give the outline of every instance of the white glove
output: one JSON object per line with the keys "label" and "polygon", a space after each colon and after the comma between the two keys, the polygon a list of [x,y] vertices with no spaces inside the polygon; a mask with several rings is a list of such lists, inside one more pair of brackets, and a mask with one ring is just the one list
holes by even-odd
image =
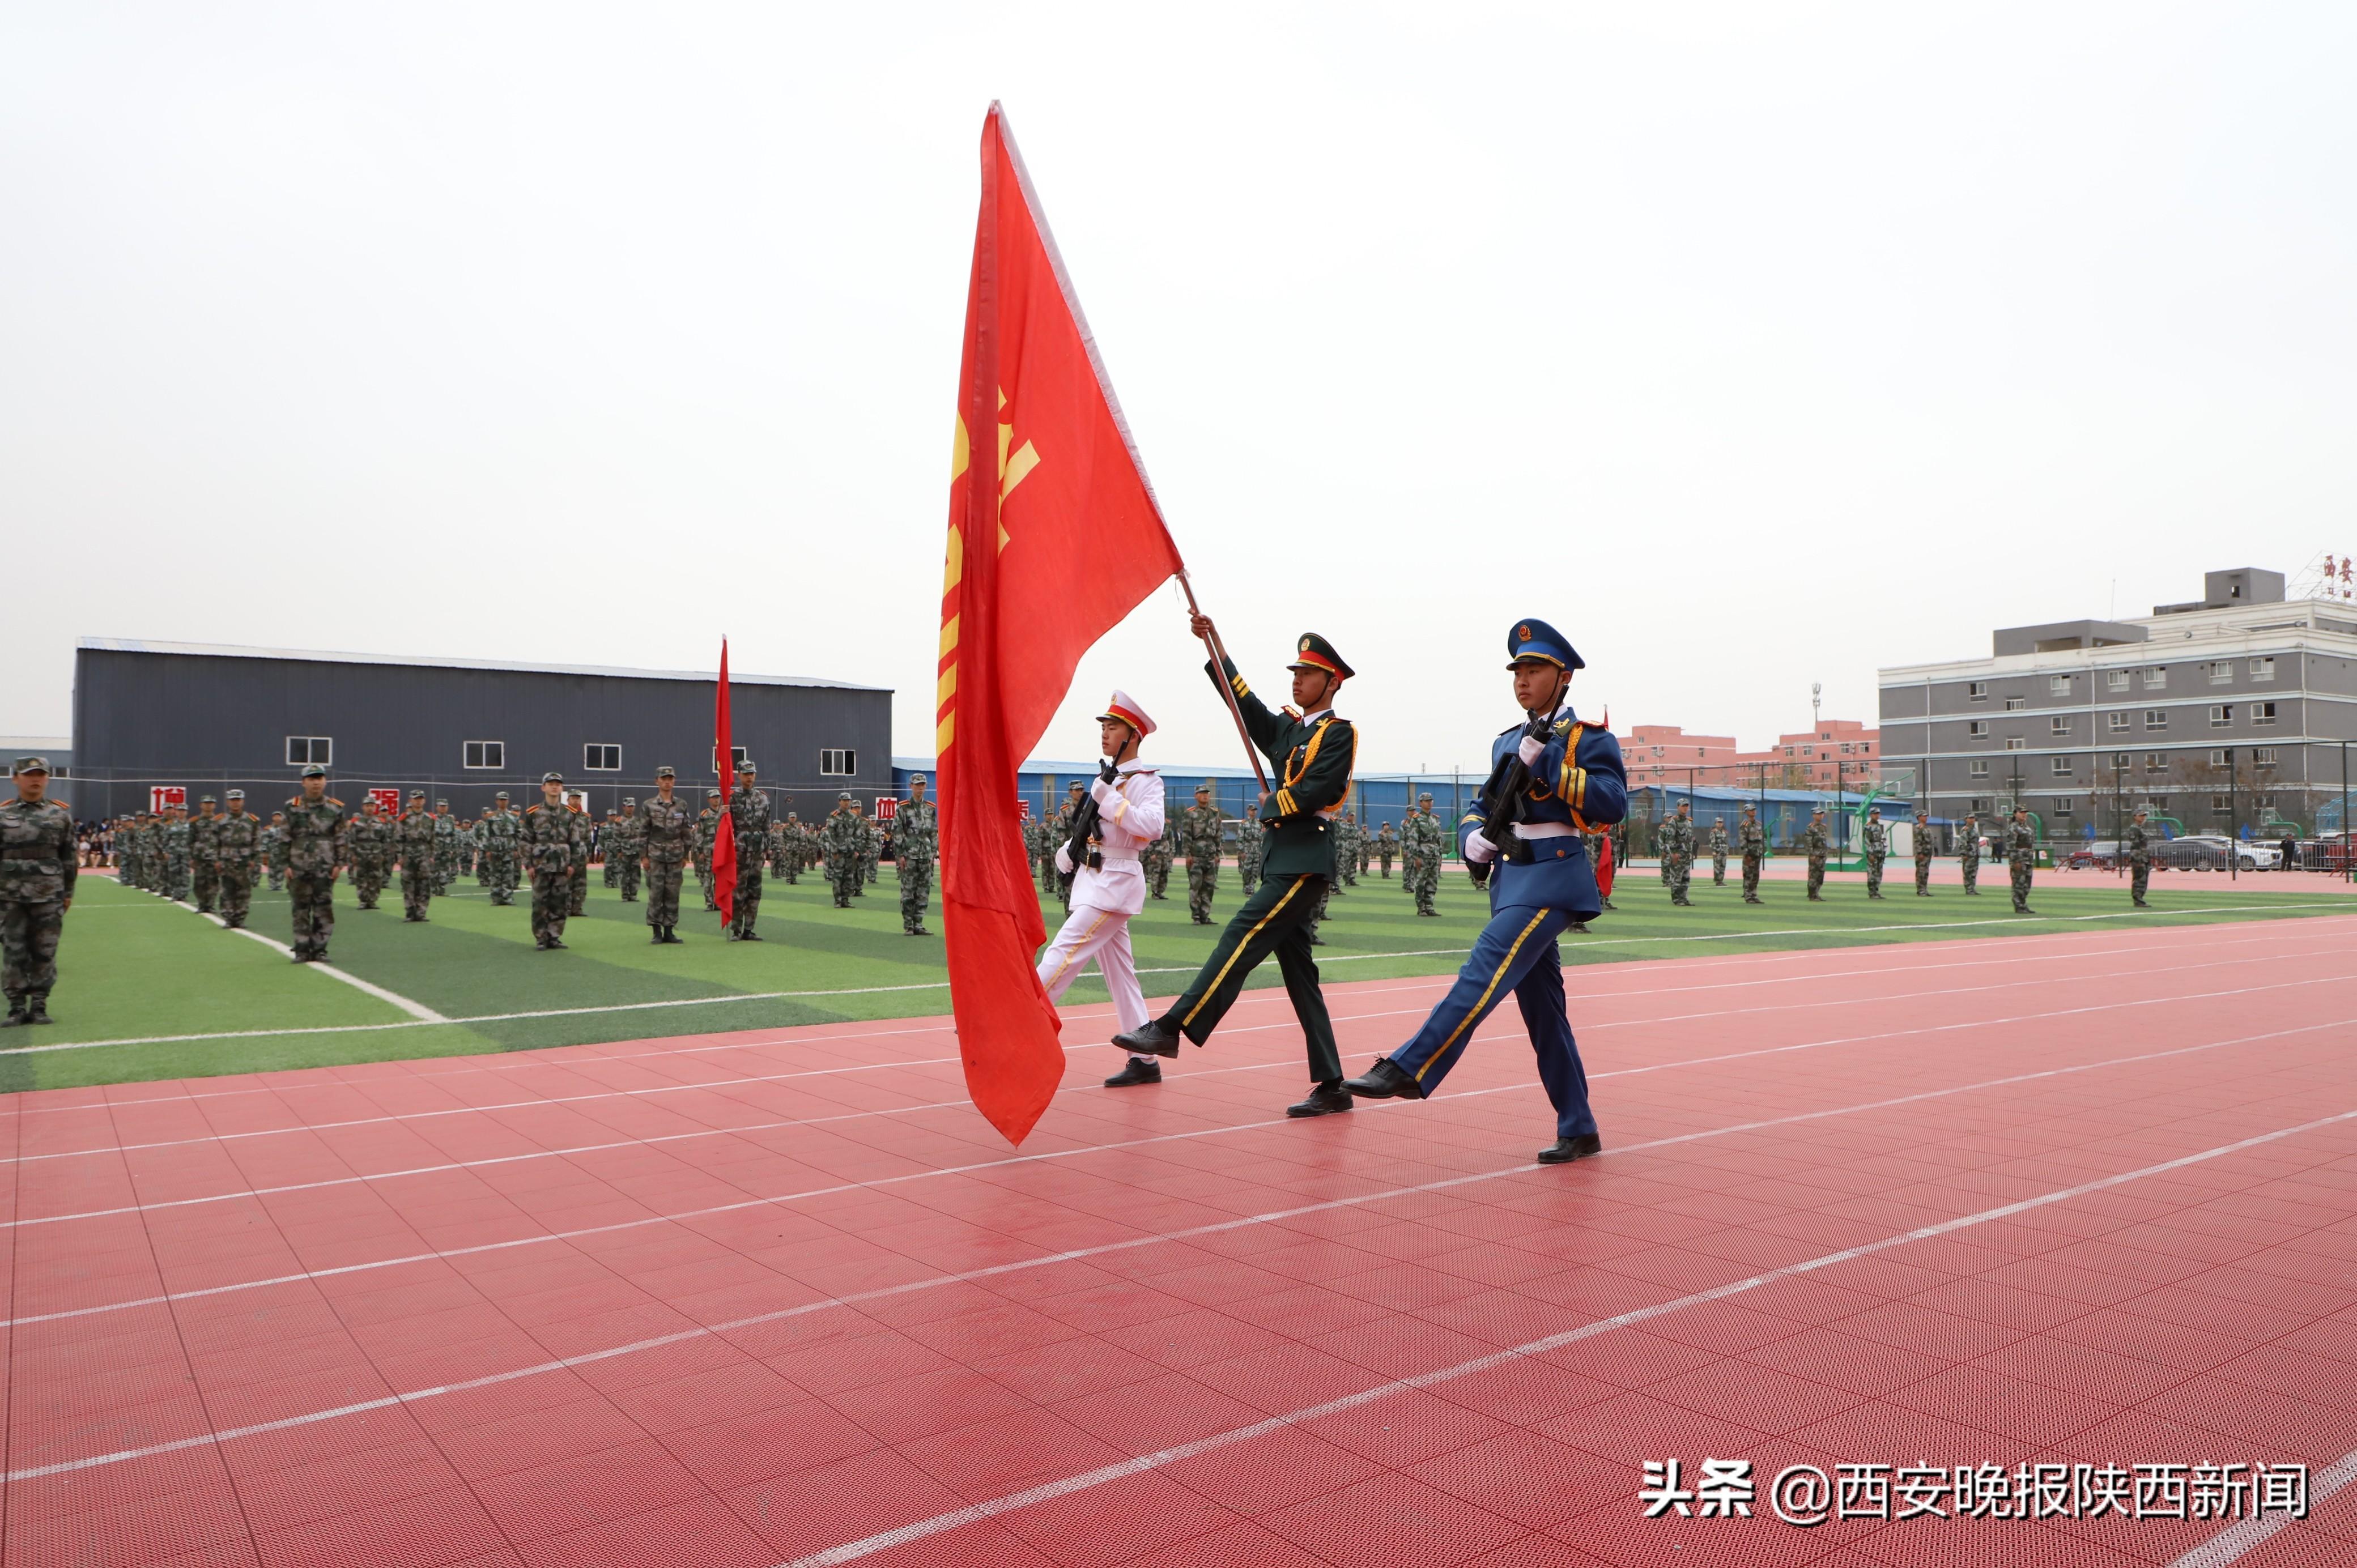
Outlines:
{"label": "white glove", "polygon": [[1518,750],[1518,756],[1526,768],[1534,768],[1544,750],[1546,743],[1539,738],[1526,736],[1521,742]]}
{"label": "white glove", "polygon": [[1109,806],[1118,795],[1116,787],[1100,779],[1092,785],[1091,793],[1094,800],[1102,807]]}
{"label": "white glove", "polygon": [[1059,874],[1070,876],[1075,874],[1075,865],[1071,854],[1069,843],[1059,846],[1053,860]]}
{"label": "white glove", "polygon": [[1476,831],[1468,834],[1463,853],[1466,860],[1473,864],[1487,864],[1496,856],[1498,848],[1480,832]]}

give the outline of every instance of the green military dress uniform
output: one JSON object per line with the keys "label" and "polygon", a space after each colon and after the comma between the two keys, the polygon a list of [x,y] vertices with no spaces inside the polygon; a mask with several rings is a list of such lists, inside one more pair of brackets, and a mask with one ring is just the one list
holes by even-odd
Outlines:
{"label": "green military dress uniform", "polygon": [[1867,897],[1878,900],[1883,897],[1880,890],[1889,850],[1889,827],[1877,817],[1869,820],[1864,830],[1864,849],[1866,862]]}
{"label": "green military dress uniform", "polygon": [[263,830],[260,819],[243,809],[243,792],[232,790],[228,794],[232,810],[218,819],[214,841],[219,913],[229,929],[243,928],[249,917]]}
{"label": "green military dress uniform", "polygon": [[1738,842],[1744,901],[1752,904],[1762,903],[1758,891],[1767,850],[1766,831],[1755,814],[1747,814],[1738,827]]}
{"label": "green military dress uniform", "polygon": [[[325,959],[334,926],[333,888],[338,868],[346,852],[344,803],[325,794],[317,802],[308,802],[299,794],[282,807],[286,819],[287,886],[290,896],[294,961],[313,961]],[[302,776],[325,778],[325,769],[314,766]]]}
{"label": "green military dress uniform", "polygon": [[899,804],[893,821],[893,836],[900,892],[901,913],[906,935],[930,935],[923,922],[929,908],[939,844],[937,807],[930,800],[905,800]]}
{"label": "green military dress uniform", "polygon": [[[68,903],[73,896],[79,867],[72,817],[65,805],[46,799],[36,803],[16,799],[0,805],[0,985],[9,1005],[5,1026],[50,1023],[45,1005],[57,978],[55,961]],[[43,757],[16,757],[11,775],[50,771]]]}
{"label": "green military dress uniform", "polygon": [[[1331,819],[1349,797],[1358,737],[1351,724],[1327,711],[1313,717],[1272,712],[1255,696],[1229,660],[1205,668],[1214,682],[1226,681],[1252,741],[1275,768],[1276,786],[1262,803],[1258,816],[1265,831],[1262,882],[1225,927],[1202,969],[1161,1019],[1114,1042],[1134,1051],[1175,1056],[1177,1036],[1205,1044],[1238,995],[1248,974],[1273,953],[1305,1036],[1309,1077],[1318,1084],[1338,1090],[1342,1075],[1338,1048],[1310,947],[1311,924],[1322,896],[1339,870]],[[1347,677],[1352,672],[1322,638],[1306,633],[1297,643],[1302,661]]]}

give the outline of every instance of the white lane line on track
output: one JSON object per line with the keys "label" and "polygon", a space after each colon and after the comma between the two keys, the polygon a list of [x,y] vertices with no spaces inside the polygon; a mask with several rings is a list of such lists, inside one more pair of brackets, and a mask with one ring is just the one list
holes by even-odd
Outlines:
{"label": "white lane line on track", "polygon": [[[752,1031],[725,1041],[651,1051],[559,1057],[533,1051],[515,1058],[474,1058],[464,1067],[409,1072],[394,1078],[322,1079],[307,1082],[14,1107],[22,1115],[116,1110],[259,1095],[281,1096],[323,1090],[365,1091],[373,1083],[401,1084],[482,1074],[549,1070],[574,1073],[608,1063],[665,1060],[741,1050],[897,1038],[953,1032],[947,1019],[900,1027],[880,1027],[815,1036],[799,1032],[807,1025],[774,1033]],[[2174,942],[2038,953],[1986,953],[1952,963],[1919,963],[1767,976],[1691,985],[1649,987],[1624,991],[1583,991],[1584,1001],[1600,1004],[1639,997],[1944,970],[2007,967],[2179,950]],[[1589,972],[1599,978],[1716,971],[1738,964],[1796,962],[1814,960],[1828,950],[1805,950],[1632,964]],[[792,1076],[822,1077],[958,1063],[957,1056],[813,1069]],[[1437,975],[1411,978],[1393,986],[1372,983],[1352,995],[1445,988],[1455,977]],[[1279,986],[1244,992],[1235,1005],[1265,1005],[1288,999]],[[2280,950],[2283,937],[2270,935],[2215,940],[2207,948],[2266,944]],[[1065,1024],[1112,1017],[1111,1008],[1065,1011]],[[1943,950],[1970,951],[1975,944],[1961,944]],[[1102,1048],[1092,1044],[1065,1047],[1069,1050]],[[408,1028],[399,1024],[367,1027]],[[552,1052],[582,1047],[549,1047]]]}
{"label": "white lane line on track", "polygon": [[[358,1026],[377,1029],[450,1023],[447,1018],[424,1004],[364,980],[322,960],[307,966],[411,1015],[411,1023]],[[186,903],[173,900],[173,907],[196,914],[218,927],[260,943],[292,961],[293,948],[244,926],[232,927],[222,918]],[[27,1047],[11,1054],[27,1055],[62,1049],[83,1048],[83,1043],[68,1042],[61,1045]]]}
{"label": "white lane line on track", "polygon": [[[2288,1513],[2271,1513],[2246,1518],[2226,1527],[2201,1545],[2189,1551],[2173,1560],[2168,1568],[2227,1568],[2294,1521]],[[2350,1453],[2315,1476],[2309,1486],[2309,1513],[2311,1517],[2319,1506],[2357,1479],[2357,1452]],[[2350,1550],[2344,1544],[2337,1552],[2345,1556]]]}
{"label": "white lane line on track", "polygon": [[[1297,1219],[1314,1214],[1544,1171],[1546,1167],[1526,1164],[1149,1236],[823,1300],[459,1381],[172,1441],[8,1472],[6,1483],[98,1467],[320,1423],[515,1381],[823,1311],[948,1285]],[[1476,1370],[1823,1267],[2199,1163],[2356,1117],[2352,1111],[2006,1206],[1791,1265],[1464,1363],[1453,1375]],[[1956,1086],[1849,1107],[1839,1107],[1668,1137],[1607,1153],[1618,1157],[1717,1137],[1900,1106],[1990,1089],[2222,1048],[2337,1026],[2330,1023]],[[1356,1403],[1448,1378],[1435,1372],[1351,1396]],[[1276,1419],[1278,1425],[1331,1412],[1324,1406]],[[1465,1099],[1528,1086],[1516,1085],[1471,1092]],[[1265,1422],[1244,1431],[1275,1430]]]}
{"label": "white lane line on track", "polygon": [[[450,1017],[441,1015],[326,963],[314,966],[414,1015],[410,1020],[381,1024],[181,1034],[61,1042],[16,1047],[12,1054],[24,1055],[217,1039],[265,1038],[402,1030],[440,1024],[459,1026],[556,1017],[597,1015],[741,1003],[890,993],[948,988],[946,981],[870,987],[729,993],[628,1004]],[[2173,917],[2245,912],[2274,912],[2298,918],[2357,913],[2344,908],[2307,909],[2293,906],[2269,905],[2175,910],[2135,910],[2073,917],[2037,917],[1903,924],[1831,930],[1816,928],[1727,933],[1578,940],[1575,950],[1605,946],[1705,942],[1801,936],[1841,936],[1999,926],[2030,928],[2131,918],[2149,923]],[[1470,950],[1453,948],[1334,955],[1318,959],[1319,966],[1393,958],[1459,956]],[[1197,965],[1137,969],[1139,974],[1194,973]],[[239,931],[291,956],[291,949],[245,929]]]}
{"label": "white lane line on track", "polygon": [[1005,1515],[1403,1394],[1440,1386],[1623,1328],[1914,1243],[1955,1233],[2357,1119],[2352,1110],[1917,1229],[1759,1273],[1744,1279],[1652,1305],[1418,1375],[1388,1381],[1351,1394],[941,1514],[794,1560],[787,1568],[833,1568],[971,1523]]}
{"label": "white lane line on track", "polygon": [[[569,1107],[597,1101],[774,1084],[808,1076],[804,1070],[457,1106],[176,1138],[16,1155],[19,1164],[212,1144],[229,1144],[296,1134],[552,1107]],[[1772,1014],[1961,996],[2037,985],[2081,983],[2157,973],[2145,968],[2078,974],[2042,975],[1992,983],[1883,994],[1778,1003],[1641,1018],[1581,1022],[1576,1027],[1583,1033]],[[721,1127],[703,1129],[709,1134],[952,1108],[968,1103],[961,1101],[916,1103],[735,1129]],[[2162,972],[2172,978],[2199,970],[2280,962],[2280,951],[2264,955],[2176,965]],[[1338,1015],[1336,1023],[1403,1015],[1419,1008]],[[1101,1085],[1079,1084],[1060,1088],[1056,1093],[1101,1092]],[[1232,1033],[1255,1032],[1261,1026],[1241,1027]],[[1067,1051],[1094,1047],[1067,1047]]]}
{"label": "white lane line on track", "polygon": [[[813,1124],[805,1120],[785,1119],[724,1129],[708,1129],[465,1160],[235,1190],[198,1197],[117,1206],[102,1209],[0,1221],[0,1230],[17,1230],[133,1214],[151,1214],[238,1200],[502,1166],[534,1161],[647,1147],[704,1138],[735,1136]],[[2040,1021],[2144,1006],[2169,1005],[2347,983],[2348,976],[2331,975],[2179,995],[2141,998],[1996,1019],[1956,1021],[1914,1029],[1884,1032],[1764,1049],[1760,1055]],[[813,1197],[889,1183],[1071,1155],[1086,1150],[1063,1150],[923,1171],[862,1183],[837,1184],[794,1197]],[[1164,1136],[1195,1137],[1263,1123],[1250,1123]],[[856,1120],[873,1112],[852,1112],[814,1121]],[[1138,1143],[1164,1142],[1160,1136]]]}
{"label": "white lane line on track", "polygon": [[[669,1223],[680,1223],[747,1209],[859,1189],[863,1187],[889,1185],[932,1174],[948,1174],[988,1168],[979,1165],[940,1173],[919,1173],[862,1184],[744,1200],[674,1215],[655,1216],[561,1232],[547,1232],[507,1240],[297,1273],[229,1284],[198,1288],[13,1318],[8,1327],[237,1293],[426,1262],[520,1249],[539,1244],[567,1240]],[[2079,1067],[2044,1070],[2017,1078],[1992,1081],[2006,1083],[2027,1081],[2115,1065],[2187,1055],[2225,1047],[2293,1036],[2341,1026],[2337,1020],[2316,1025],[2298,1026]],[[1011,1164],[1199,1137],[1227,1131],[1262,1130],[1289,1124],[1280,1118],[1224,1128],[1214,1128],[1062,1152],[1061,1155],[1024,1156],[994,1164]],[[1784,1054],[1816,1047],[1808,1043],[1733,1053],[1685,1062],[1656,1064],[1598,1074],[1597,1078],[1641,1075],[1684,1066],[1710,1065],[1751,1057]],[[1317,1205],[1303,1209],[1285,1211],[1283,1218],[1411,1193],[1436,1190],[1494,1177],[1512,1171],[1450,1178],[1426,1186]],[[1756,1126],[1778,1125],[1863,1110],[1883,1109],[1957,1091],[1932,1091],[1831,1112],[1804,1113]],[[1709,1133],[1676,1135],[1632,1146],[1618,1152],[1625,1154],[1681,1144],[1727,1133],[1754,1130],[1755,1123]],[[1469,1099],[1537,1088],[1535,1079],[1469,1091],[1446,1098]],[[952,1276],[953,1280],[978,1278],[1033,1265],[1018,1264],[984,1271],[980,1274]],[[1117,1250],[1135,1243],[1123,1243],[1110,1249],[1097,1249],[1082,1254],[1055,1254],[1055,1260],[1094,1254],[1096,1251]],[[1216,1231],[1242,1222],[1225,1222],[1197,1232],[1181,1232],[1180,1236]],[[1247,1067],[1215,1070],[1245,1071],[1280,1064],[1253,1064]],[[1475,1043],[1501,1036],[1479,1035]],[[1861,1036],[1868,1040],[1886,1036]],[[1828,1044],[1855,1043],[1838,1040]],[[1146,1240],[1177,1239],[1165,1237]]]}

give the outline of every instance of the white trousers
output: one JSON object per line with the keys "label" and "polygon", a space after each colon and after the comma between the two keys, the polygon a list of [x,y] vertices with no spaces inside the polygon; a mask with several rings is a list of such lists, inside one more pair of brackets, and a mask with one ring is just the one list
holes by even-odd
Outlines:
{"label": "white trousers", "polygon": [[1077,906],[1039,958],[1038,976],[1051,1000],[1059,1000],[1085,966],[1093,959],[1110,991],[1121,1033],[1142,1028],[1149,1018],[1135,973],[1129,936],[1127,914]]}

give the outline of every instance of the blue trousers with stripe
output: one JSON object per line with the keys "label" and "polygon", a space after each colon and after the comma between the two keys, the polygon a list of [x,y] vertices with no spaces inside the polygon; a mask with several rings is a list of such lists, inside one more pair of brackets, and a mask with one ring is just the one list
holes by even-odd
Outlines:
{"label": "blue trousers with stripe", "polygon": [[1495,912],[1477,940],[1453,987],[1412,1038],[1389,1059],[1416,1080],[1426,1096],[1433,1092],[1459,1058],[1483,1020],[1512,993],[1520,1009],[1537,1060],[1539,1074],[1556,1113],[1558,1137],[1595,1134],[1598,1127],[1589,1106],[1586,1075],[1567,1018],[1557,937],[1572,918],[1568,910],[1523,907]]}

